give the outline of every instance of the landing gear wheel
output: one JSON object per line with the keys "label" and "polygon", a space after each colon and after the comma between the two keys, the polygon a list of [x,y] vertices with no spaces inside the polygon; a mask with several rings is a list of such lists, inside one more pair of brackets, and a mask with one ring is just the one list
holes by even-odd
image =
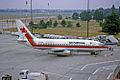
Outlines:
{"label": "landing gear wheel", "polygon": [[92,51],[91,54],[92,55],[96,55],[98,54],[94,52],[96,51]]}

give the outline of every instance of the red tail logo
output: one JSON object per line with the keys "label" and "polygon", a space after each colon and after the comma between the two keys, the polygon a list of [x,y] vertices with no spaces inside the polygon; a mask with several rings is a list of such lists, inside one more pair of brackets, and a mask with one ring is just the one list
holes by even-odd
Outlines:
{"label": "red tail logo", "polygon": [[23,32],[21,33],[27,33],[27,32],[24,27],[19,29]]}

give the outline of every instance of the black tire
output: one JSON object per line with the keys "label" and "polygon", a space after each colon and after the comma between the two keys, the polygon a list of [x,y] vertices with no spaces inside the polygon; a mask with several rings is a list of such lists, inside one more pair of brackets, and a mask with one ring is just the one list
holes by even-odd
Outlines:
{"label": "black tire", "polygon": [[93,52],[92,50],[91,55],[97,55],[94,50]]}

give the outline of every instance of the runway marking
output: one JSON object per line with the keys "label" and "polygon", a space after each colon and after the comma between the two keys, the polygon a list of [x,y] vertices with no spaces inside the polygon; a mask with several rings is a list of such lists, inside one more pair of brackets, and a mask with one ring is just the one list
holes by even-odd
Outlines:
{"label": "runway marking", "polygon": [[47,73],[54,74],[52,75],[57,75],[63,77],[69,78],[69,80],[72,80],[72,77],[66,76],[61,74],[50,72],[45,72]]}
{"label": "runway marking", "polygon": [[[117,65],[113,65],[111,66],[107,66],[101,67],[95,70],[92,74],[93,75],[94,75],[101,69],[103,69],[113,67]],[[113,72],[109,74],[107,78],[107,79],[111,79],[110,78],[113,73]],[[87,79],[90,80],[92,78],[90,77]]]}
{"label": "runway marking", "polygon": [[106,69],[107,70],[108,69],[109,71],[112,67],[112,69],[117,67],[117,65],[109,65],[111,66],[106,66],[102,67],[102,69]]}
{"label": "runway marking", "polygon": [[111,75],[114,73],[112,72],[108,75],[107,79],[110,79]]}
{"label": "runway marking", "polygon": [[90,80],[92,78],[90,77],[87,79]]}
{"label": "runway marking", "polygon": [[93,75],[95,75],[101,68],[102,67],[99,68],[93,72]]}
{"label": "runway marking", "polygon": [[113,62],[120,61],[120,60],[114,60],[112,61],[108,61],[96,63],[87,64],[80,69],[81,71],[85,69],[87,66],[100,64],[108,63]]}
{"label": "runway marking", "polygon": [[93,72],[93,76],[94,75],[101,69],[107,69],[112,70],[109,68],[113,67],[111,68],[118,66],[116,65],[110,65],[112,66],[107,66],[101,67],[97,69]]}
{"label": "runway marking", "polygon": [[87,64],[81,68],[81,71],[86,68],[89,64]]}
{"label": "runway marking", "polygon": [[71,80],[72,80],[72,78],[68,79]]}

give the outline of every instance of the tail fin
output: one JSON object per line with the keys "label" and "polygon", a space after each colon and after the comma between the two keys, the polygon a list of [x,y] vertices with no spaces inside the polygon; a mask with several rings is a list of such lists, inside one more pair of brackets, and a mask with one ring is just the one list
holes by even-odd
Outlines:
{"label": "tail fin", "polygon": [[29,39],[36,39],[36,38],[28,29],[25,25],[26,24],[22,24],[24,23],[20,20],[16,20],[16,23],[19,35],[19,38],[23,39],[27,39],[29,42]]}

